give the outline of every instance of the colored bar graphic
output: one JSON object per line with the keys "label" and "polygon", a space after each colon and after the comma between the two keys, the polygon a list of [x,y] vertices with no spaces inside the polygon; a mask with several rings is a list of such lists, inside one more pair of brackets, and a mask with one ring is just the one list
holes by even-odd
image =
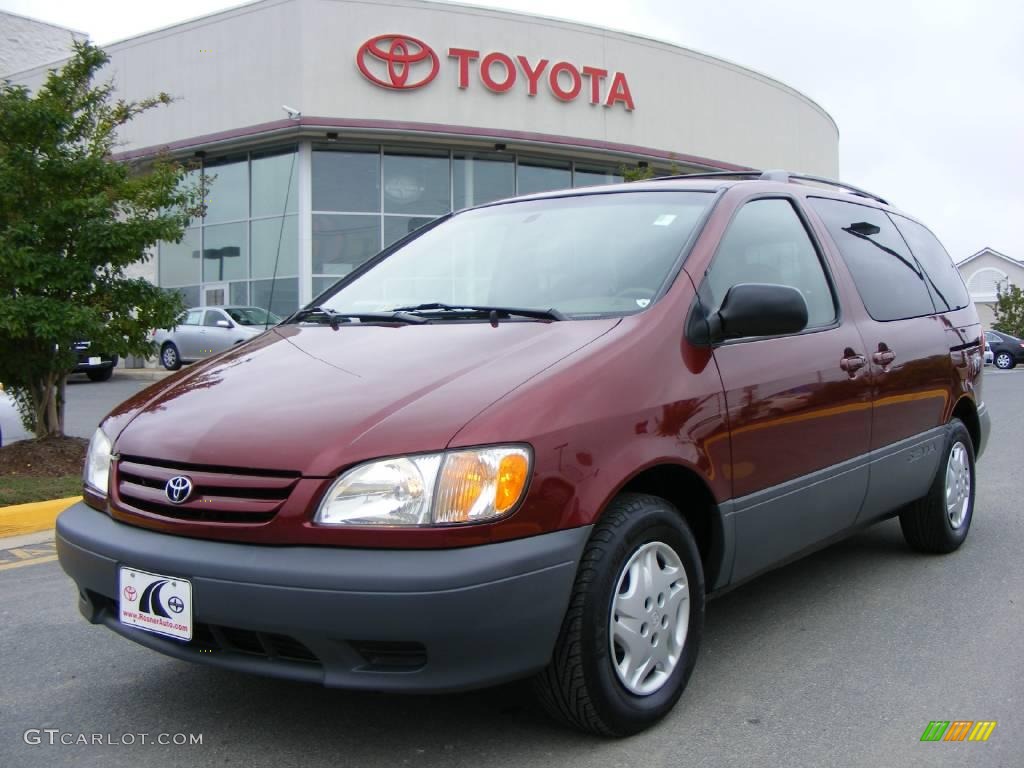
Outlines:
{"label": "colored bar graphic", "polygon": [[967,738],[974,721],[953,721],[945,736],[944,741],[962,741]]}
{"label": "colored bar graphic", "polygon": [[940,741],[949,725],[951,721],[930,721],[921,737],[920,741]]}
{"label": "colored bar graphic", "polygon": [[997,724],[997,721],[978,721],[967,740],[971,741],[987,741]]}

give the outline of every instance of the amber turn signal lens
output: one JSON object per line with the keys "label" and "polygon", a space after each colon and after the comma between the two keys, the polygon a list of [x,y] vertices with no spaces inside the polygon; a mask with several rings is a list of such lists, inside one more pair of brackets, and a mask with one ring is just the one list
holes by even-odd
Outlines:
{"label": "amber turn signal lens", "polygon": [[440,524],[479,522],[500,517],[510,512],[520,500],[526,488],[529,475],[530,455],[526,447],[511,446],[492,448],[470,449],[449,453],[445,458],[438,482],[434,500],[433,523]]}
{"label": "amber turn signal lens", "polygon": [[503,514],[510,510],[519,500],[527,484],[529,463],[526,456],[520,453],[506,455],[502,458],[499,466],[496,491],[495,508],[499,514]]}

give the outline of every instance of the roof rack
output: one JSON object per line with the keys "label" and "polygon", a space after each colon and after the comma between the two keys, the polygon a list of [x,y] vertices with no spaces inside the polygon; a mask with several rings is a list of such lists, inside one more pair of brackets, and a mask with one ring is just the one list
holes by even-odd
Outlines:
{"label": "roof rack", "polygon": [[749,170],[747,171],[722,171],[655,177],[649,181],[674,180],[682,180],[706,178],[754,178],[761,180],[785,183],[804,181],[835,187],[859,196],[871,199],[885,205],[890,204],[887,200],[879,196],[857,187],[846,183],[824,177],[795,173],[783,170],[771,170],[765,171]]}

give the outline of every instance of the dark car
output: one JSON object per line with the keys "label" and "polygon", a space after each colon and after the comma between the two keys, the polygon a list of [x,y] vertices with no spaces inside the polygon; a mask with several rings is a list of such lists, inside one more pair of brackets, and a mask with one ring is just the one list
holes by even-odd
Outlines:
{"label": "dark car", "polygon": [[986,342],[993,355],[993,363],[998,369],[1008,370],[1013,368],[1020,363],[1024,363],[1024,340],[998,331],[989,330],[985,332]]}
{"label": "dark car", "polygon": [[965,542],[974,512],[975,467],[990,426],[982,394],[982,328],[962,280],[942,247],[928,229],[868,193],[775,172],[678,178],[547,194],[496,203],[447,216],[386,250],[267,333],[145,390],[111,412],[91,439],[82,502],[62,513],[56,528],[60,563],[77,585],[83,616],[147,647],[186,661],[339,687],[397,692],[458,691],[532,676],[541,701],[556,717],[593,732],[623,736],[647,727],[673,708],[697,661],[706,597],[865,526],[898,515],[907,543],[920,552],[949,553]]}
{"label": "dark car", "polygon": [[100,382],[109,380],[118,361],[118,355],[107,354],[92,348],[91,341],[75,341],[73,347],[77,356],[77,361],[72,373],[85,373],[91,381]]}

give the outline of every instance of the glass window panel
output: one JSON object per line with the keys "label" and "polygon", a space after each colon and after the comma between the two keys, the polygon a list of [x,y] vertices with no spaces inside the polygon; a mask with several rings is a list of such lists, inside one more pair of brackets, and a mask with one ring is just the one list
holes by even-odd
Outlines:
{"label": "glass window panel", "polygon": [[380,216],[352,215],[313,215],[313,241],[312,272],[320,274],[344,275],[380,251]]}
{"label": "glass window panel", "polygon": [[339,278],[333,277],[313,276],[313,296],[315,297],[319,295],[335,284]]}
{"label": "glass window panel", "polygon": [[244,305],[248,304],[248,283],[243,281],[231,283],[229,291],[230,295],[230,303],[234,305]]}
{"label": "glass window panel", "polygon": [[535,159],[524,159],[520,158],[518,166],[518,173],[517,177],[518,185],[517,193],[521,195],[570,188],[572,184],[571,171],[568,163]]}
{"label": "glass window panel", "polygon": [[298,274],[298,239],[297,216],[288,216],[283,218],[263,219],[251,221],[252,278],[271,278],[275,276],[290,276]]}
{"label": "glass window panel", "polygon": [[578,166],[575,169],[573,182],[575,187],[583,187],[620,183],[624,180],[621,175],[610,169],[590,168]]}
{"label": "glass window panel", "polygon": [[789,286],[798,289],[806,301],[808,312],[807,328],[830,324],[837,317],[834,299],[819,256],[804,227],[790,203],[783,199],[762,199],[748,203],[735,215],[722,239],[701,290],[701,298],[709,312],[717,311],[731,288],[738,283],[766,283]]}
{"label": "glass window panel", "polygon": [[253,153],[251,163],[251,213],[252,217],[275,216],[296,212],[298,207],[297,180],[297,153],[292,151],[269,153]]}
{"label": "glass window panel", "polygon": [[663,192],[569,196],[486,207],[456,215],[421,234],[357,277],[325,303],[338,311],[371,311],[431,302],[550,308],[577,315],[639,312],[648,306],[671,275],[686,241],[713,197],[709,192]]}
{"label": "glass window panel", "polygon": [[213,177],[208,181],[206,191],[206,224],[244,219],[249,216],[249,194],[248,163],[246,159],[238,159],[230,162],[207,164],[204,169],[206,176]]}
{"label": "glass window panel", "polygon": [[362,151],[315,150],[312,154],[312,201],[314,211],[370,212],[380,210],[380,155],[374,148]]}
{"label": "glass window panel", "polygon": [[383,164],[383,185],[384,213],[430,214],[439,215],[450,211],[450,169],[448,154],[435,154],[424,151],[413,154],[398,153],[393,151],[385,154]]}
{"label": "glass window panel", "polygon": [[251,305],[265,309],[283,318],[298,309],[298,278],[285,278],[274,280],[255,280],[251,282]]}
{"label": "glass window panel", "polygon": [[432,221],[436,217],[416,217],[394,216],[385,216],[383,229],[384,241],[383,247],[386,247]]}
{"label": "glass window panel", "polygon": [[848,266],[866,309],[873,319],[883,321],[902,319],[932,314],[935,310],[923,273],[894,224],[884,212],[874,208],[844,201],[811,197],[807,201],[820,216]]}
{"label": "glass window panel", "polygon": [[947,252],[935,235],[922,225],[899,215],[890,214],[891,220],[895,223],[927,277],[933,300],[938,310],[945,311],[961,308],[971,302],[961,275]]}
{"label": "glass window panel", "polygon": [[164,286],[170,286],[199,283],[201,271],[199,255],[200,251],[200,231],[197,227],[185,231],[181,243],[161,242],[159,246],[159,285]]}
{"label": "glass window panel", "polygon": [[203,270],[203,282],[215,282],[248,278],[248,257],[246,239],[247,223],[237,223],[204,227]]}
{"label": "glass window panel", "polygon": [[485,155],[456,155],[453,160],[454,202],[454,209],[458,210],[515,195],[515,166],[512,156],[499,154]]}
{"label": "glass window panel", "polygon": [[200,303],[200,285],[193,285],[191,286],[178,287],[169,289],[170,291],[179,293],[182,297],[185,308],[197,307]]}

